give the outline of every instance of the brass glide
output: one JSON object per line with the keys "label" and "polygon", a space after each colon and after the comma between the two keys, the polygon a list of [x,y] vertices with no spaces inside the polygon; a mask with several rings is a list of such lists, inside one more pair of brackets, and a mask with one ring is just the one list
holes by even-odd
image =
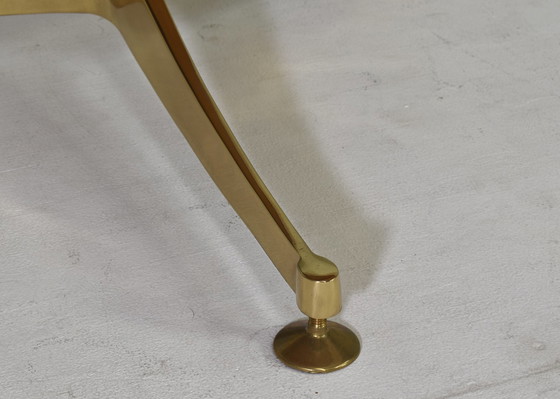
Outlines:
{"label": "brass glide", "polygon": [[185,47],[163,0],[0,0],[0,15],[48,13],[90,13],[106,18],[118,28],[134,56],[172,118],[215,183],[258,241],[286,281],[295,292],[298,307],[310,319],[290,324],[280,331],[273,342],[276,355],[287,365],[306,372],[317,373],[333,371],[346,366],[356,359],[360,350],[360,344],[355,334],[344,326],[327,320],[341,311],[341,302],[339,274],[337,267],[330,261],[313,253],[300,236],[259,177],[238,143],[204,85]]}

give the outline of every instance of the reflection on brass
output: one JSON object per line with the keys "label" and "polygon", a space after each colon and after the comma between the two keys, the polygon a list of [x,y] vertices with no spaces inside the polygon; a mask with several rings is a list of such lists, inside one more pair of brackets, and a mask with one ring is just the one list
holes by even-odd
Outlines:
{"label": "reflection on brass", "polygon": [[277,335],[274,341],[274,347],[277,357],[290,367],[303,371],[313,373],[323,373],[338,370],[351,364],[357,357],[360,351],[360,342],[354,333],[346,327],[337,323],[323,319],[315,319],[311,318],[307,320],[302,320],[294,322],[283,328]]}
{"label": "reflection on brass", "polygon": [[[0,15],[44,13],[87,13],[99,15],[112,22],[119,30],[140,66],[176,124],[211,177],[234,209],[248,227],[291,288],[296,292],[297,304],[301,311],[314,320],[323,320],[339,313],[341,306],[340,285],[337,267],[330,261],[311,252],[257,174],[239,145],[204,85],[185,47],[163,0],[0,0]],[[319,329],[308,328],[300,329],[295,339],[293,323],[280,332],[275,342],[276,353],[287,365],[309,372],[324,372],[347,366],[359,354],[359,342],[351,331],[335,323],[329,322],[324,336],[317,336]]]}

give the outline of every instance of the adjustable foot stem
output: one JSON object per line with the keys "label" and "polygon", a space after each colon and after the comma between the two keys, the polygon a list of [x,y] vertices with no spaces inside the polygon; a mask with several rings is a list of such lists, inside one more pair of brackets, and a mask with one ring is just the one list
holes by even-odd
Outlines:
{"label": "adjustable foot stem", "polygon": [[345,367],[352,363],[358,356],[360,352],[360,343],[356,335],[349,329],[341,324],[323,319],[316,319],[310,318],[306,320],[299,320],[288,325],[278,332],[274,341],[274,349],[277,356],[283,363],[292,368],[311,373],[325,373],[337,370]]}

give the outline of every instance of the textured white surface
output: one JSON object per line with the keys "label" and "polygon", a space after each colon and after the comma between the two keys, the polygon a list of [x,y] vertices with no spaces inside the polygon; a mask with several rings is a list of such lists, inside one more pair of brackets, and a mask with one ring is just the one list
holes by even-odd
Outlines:
{"label": "textured white surface", "polygon": [[353,366],[330,375],[307,375],[282,367],[271,352],[271,339],[281,326],[300,317],[290,290],[206,175],[143,77],[113,26],[94,16],[50,15],[0,18],[0,398],[461,398],[560,398],[560,97],[560,3],[554,0],[512,1],[433,0],[261,1],[169,0],[169,4],[187,44],[220,107],[266,182],[313,248],[336,262],[342,271],[346,307],[339,318],[360,332],[364,351]]}

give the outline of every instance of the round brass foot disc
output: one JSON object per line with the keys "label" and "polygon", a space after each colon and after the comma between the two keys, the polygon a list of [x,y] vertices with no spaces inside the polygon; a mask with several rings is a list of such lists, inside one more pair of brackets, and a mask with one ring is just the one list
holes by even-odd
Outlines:
{"label": "round brass foot disc", "polygon": [[274,349],[278,358],[289,367],[311,373],[325,373],[337,370],[345,367],[352,363],[358,356],[360,351],[360,343],[356,335],[346,327],[333,321],[324,321],[327,327],[319,330],[310,327],[312,323],[307,320],[299,320],[288,325],[278,332],[274,341]]}

